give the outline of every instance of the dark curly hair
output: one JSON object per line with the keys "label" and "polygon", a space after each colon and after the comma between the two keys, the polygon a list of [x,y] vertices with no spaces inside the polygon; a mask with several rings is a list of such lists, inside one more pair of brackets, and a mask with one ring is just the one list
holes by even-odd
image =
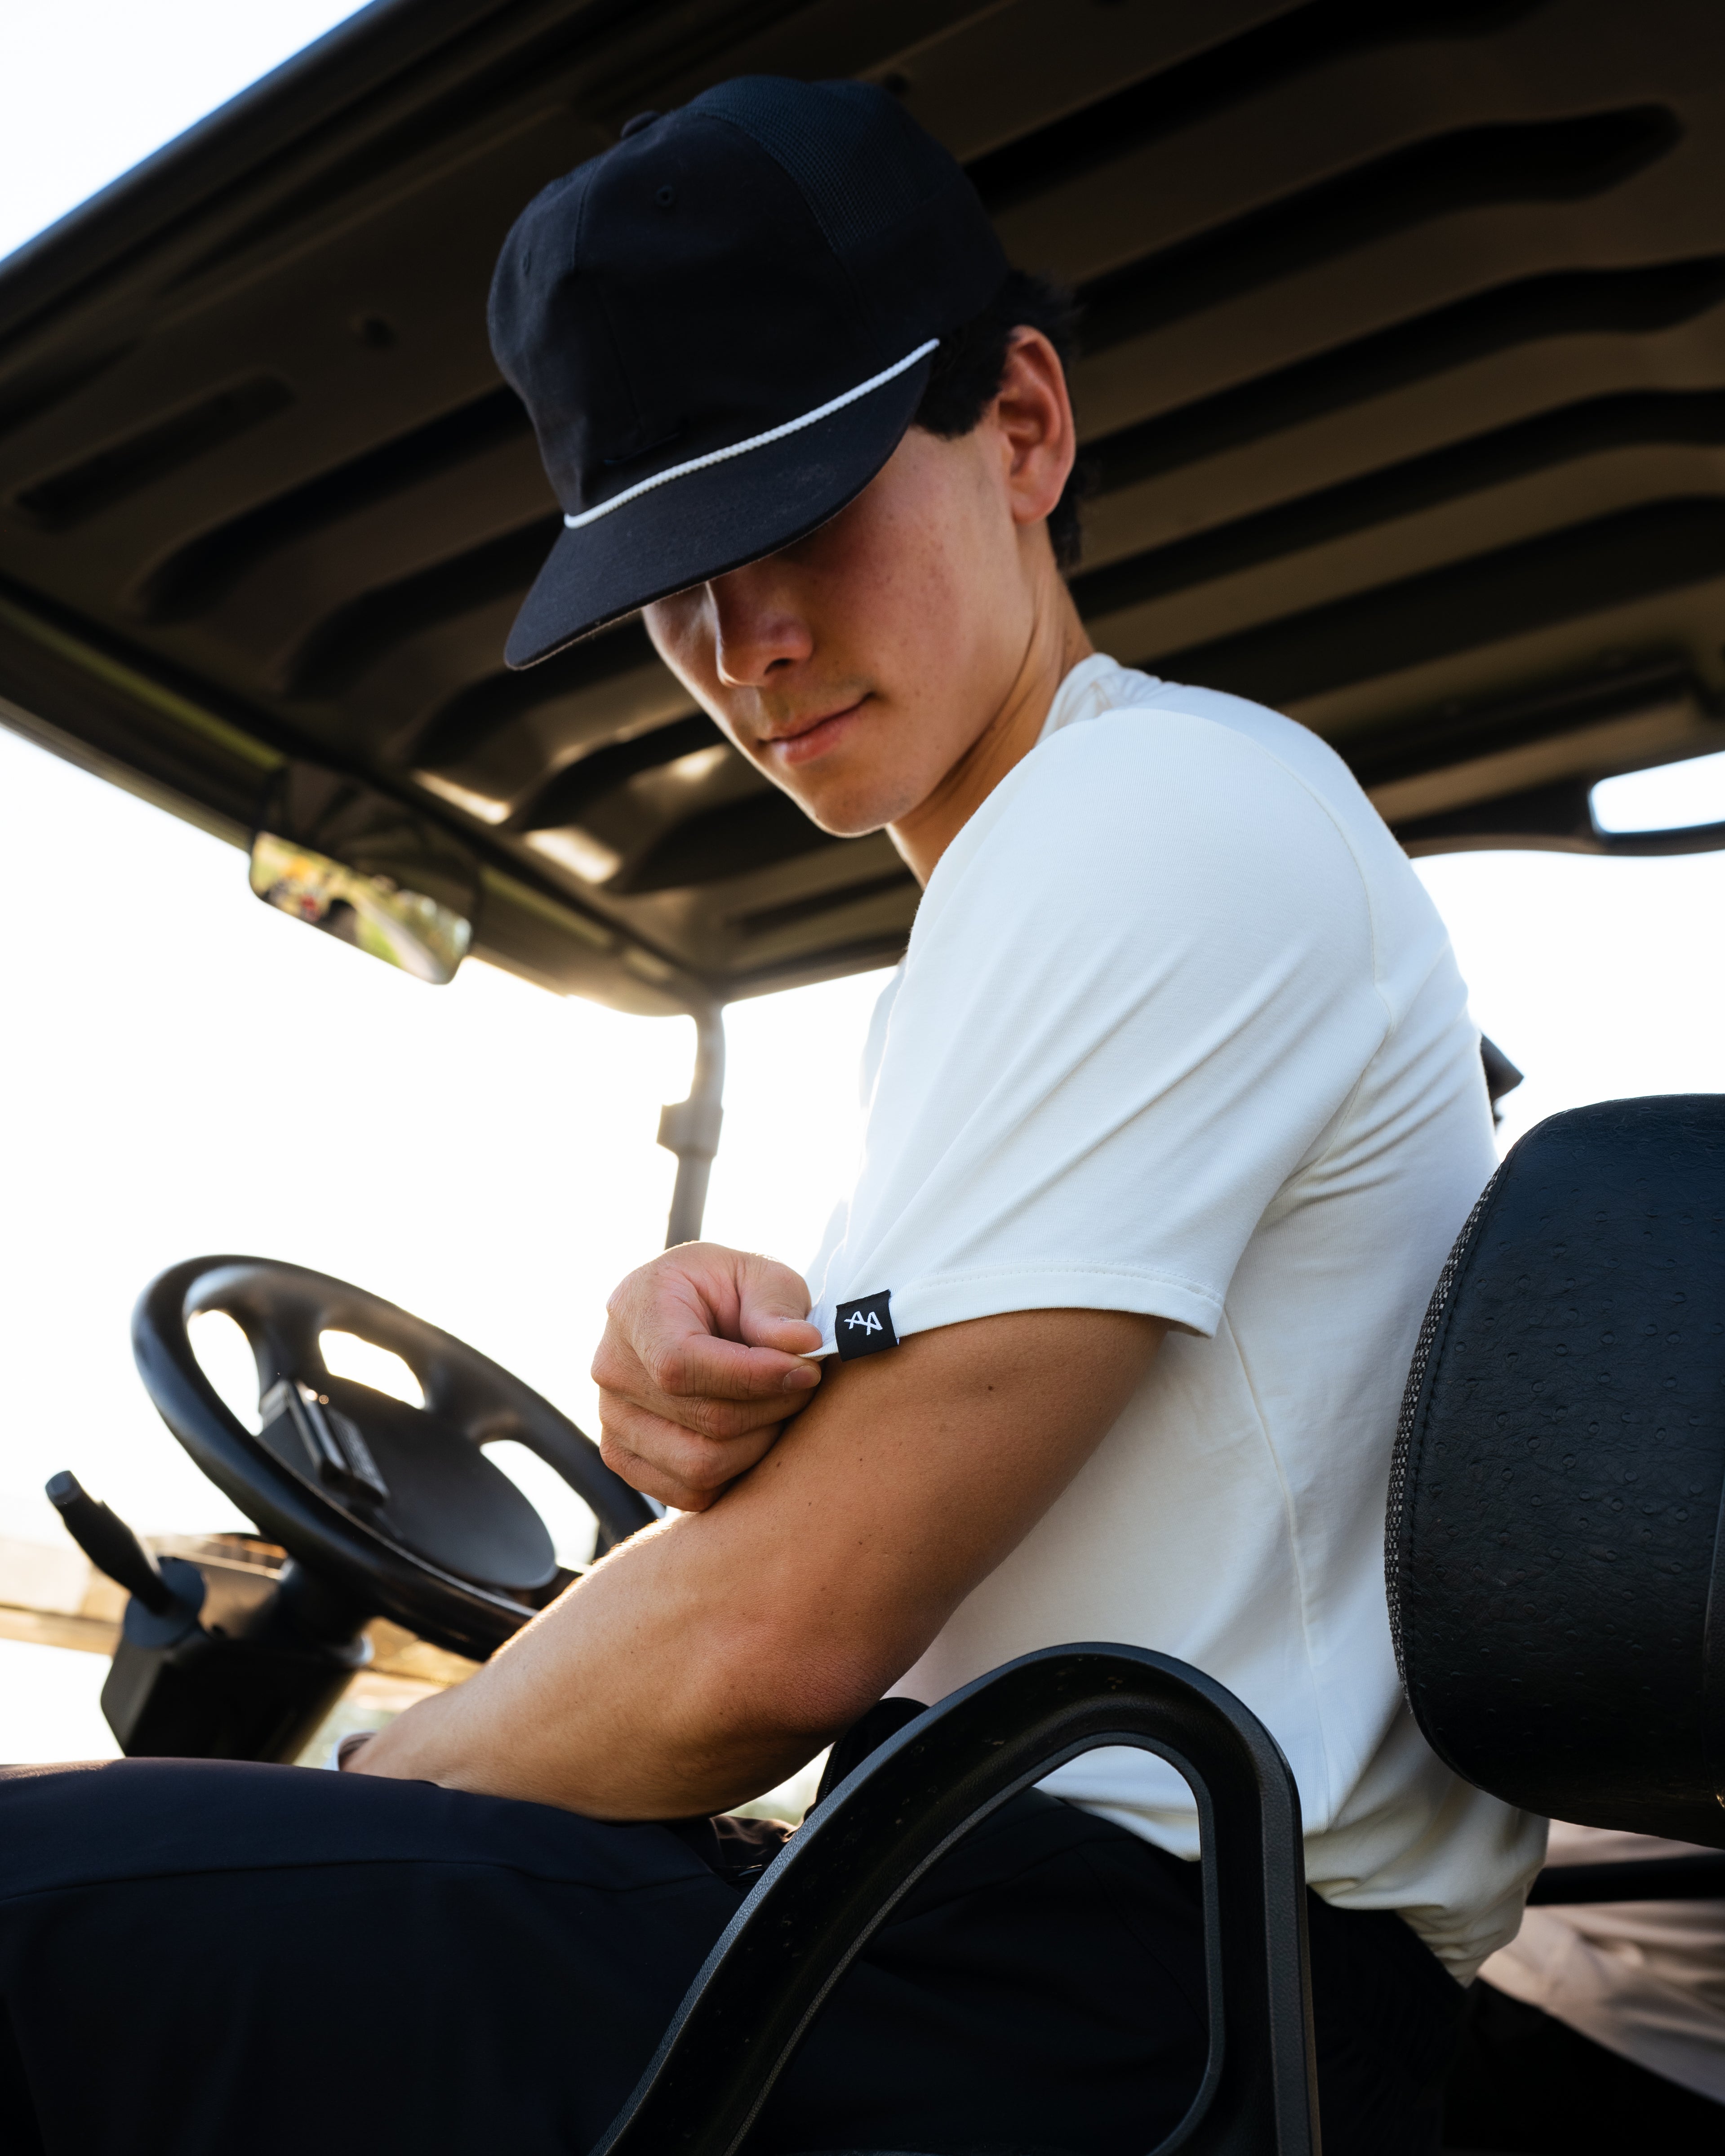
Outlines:
{"label": "dark curly hair", "polygon": [[[1047,336],[1069,374],[1076,353],[1079,305],[1072,292],[1050,278],[1013,270],[986,309],[939,341],[928,382],[912,424],[943,440],[962,437],[975,429],[1003,383],[1011,333],[1019,326],[1034,327]],[[1082,463],[1076,465],[1046,522],[1055,556],[1062,572],[1076,567],[1081,554],[1081,507],[1093,478]]]}

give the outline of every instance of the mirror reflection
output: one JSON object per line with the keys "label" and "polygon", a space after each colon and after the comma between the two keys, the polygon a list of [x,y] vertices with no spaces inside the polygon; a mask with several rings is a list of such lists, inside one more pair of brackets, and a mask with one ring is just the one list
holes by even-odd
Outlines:
{"label": "mirror reflection", "polygon": [[444,985],[452,978],[471,942],[480,880],[476,860],[438,826],[375,790],[316,767],[293,762],[276,775],[261,807],[249,864],[251,888],[265,902],[428,983]]}

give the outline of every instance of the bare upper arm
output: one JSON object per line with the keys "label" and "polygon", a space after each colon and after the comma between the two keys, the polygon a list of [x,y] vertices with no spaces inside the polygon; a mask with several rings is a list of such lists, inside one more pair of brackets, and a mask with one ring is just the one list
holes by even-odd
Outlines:
{"label": "bare upper arm", "polygon": [[1134,1313],[1060,1308],[992,1316],[912,1337],[895,1352],[829,1367],[819,1392],[775,1448],[702,1519],[722,1568],[760,1578],[760,1620],[814,1686],[870,1699],[919,1656],[954,1608],[1022,1539],[1091,1455],[1146,1373],[1167,1328],[1163,1322]]}

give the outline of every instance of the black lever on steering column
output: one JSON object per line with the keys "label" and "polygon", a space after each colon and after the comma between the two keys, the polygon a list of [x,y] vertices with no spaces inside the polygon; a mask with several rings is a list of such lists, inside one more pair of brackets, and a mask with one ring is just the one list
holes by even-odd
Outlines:
{"label": "black lever on steering column", "polygon": [[95,1566],[130,1594],[101,1700],[104,1713],[126,1756],[291,1760],[302,1751],[356,1671],[371,1660],[371,1646],[360,1630],[369,1612],[333,1584],[290,1561],[259,1602],[207,1628],[202,1620],[208,1583],[199,1564],[172,1557],[155,1560],[126,1523],[64,1471],[50,1480],[46,1489],[74,1539]]}
{"label": "black lever on steering column", "polygon": [[131,1527],[104,1503],[90,1496],[69,1471],[54,1476],[45,1486],[47,1496],[59,1512],[69,1533],[97,1569],[136,1598],[151,1613],[160,1617],[184,1604]]}

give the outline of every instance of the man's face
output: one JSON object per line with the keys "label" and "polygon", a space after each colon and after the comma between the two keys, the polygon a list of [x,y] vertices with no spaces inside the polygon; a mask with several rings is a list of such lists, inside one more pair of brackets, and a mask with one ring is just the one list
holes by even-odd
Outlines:
{"label": "man's face", "polygon": [[740,750],[826,831],[852,836],[898,821],[922,804],[1003,708],[1022,666],[1036,615],[1036,547],[1047,550],[1046,533],[1014,517],[1014,444],[987,418],[971,434],[947,442],[912,428],[876,479],[846,510],[806,538],[762,561],[646,608],[646,625],[660,654]]}

